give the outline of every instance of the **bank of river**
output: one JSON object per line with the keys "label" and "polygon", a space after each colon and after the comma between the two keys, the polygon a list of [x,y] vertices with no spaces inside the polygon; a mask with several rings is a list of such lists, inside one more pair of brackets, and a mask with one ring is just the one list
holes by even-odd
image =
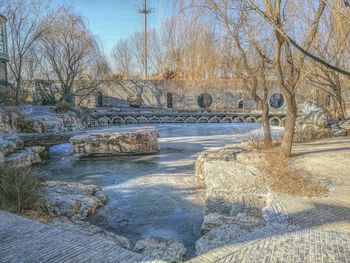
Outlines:
{"label": "bank of river", "polygon": [[[105,157],[80,159],[76,156],[71,154],[70,144],[65,144],[54,146],[50,149],[50,158],[34,168],[41,177],[48,180],[58,180],[78,182],[100,185],[109,197],[109,202],[94,215],[89,218],[90,222],[103,228],[128,238],[133,242],[152,236],[157,236],[174,239],[184,244],[188,251],[189,256],[193,255],[195,242],[200,236],[200,228],[202,223],[204,206],[203,202],[205,194],[204,184],[194,177],[194,164],[197,156],[200,152],[221,147],[227,144],[238,143],[253,134],[257,135],[261,134],[261,127],[257,124],[158,124],[154,125],[160,133],[160,142],[161,150],[159,154],[141,156]],[[119,130],[120,126],[97,127],[95,130]],[[275,128],[274,133],[281,133],[281,128]]]}

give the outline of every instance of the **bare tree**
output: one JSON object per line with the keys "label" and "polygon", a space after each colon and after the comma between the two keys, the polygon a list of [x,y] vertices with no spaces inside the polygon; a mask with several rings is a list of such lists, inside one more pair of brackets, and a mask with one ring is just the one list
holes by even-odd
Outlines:
{"label": "bare tree", "polygon": [[[273,0],[265,0],[265,10],[264,14],[275,22],[274,32],[276,41],[275,46],[275,57],[274,66],[278,81],[279,87],[285,98],[288,106],[284,133],[281,146],[281,151],[288,157],[291,153],[292,145],[294,136],[294,132],[297,115],[296,90],[302,77],[303,72],[305,68],[306,53],[302,52],[296,52],[292,48],[290,42],[280,31],[284,29],[284,25],[288,22],[290,27],[294,20],[292,15],[284,16],[284,12],[281,0],[271,1]],[[321,17],[326,7],[325,2],[321,1],[313,15],[313,18],[309,19],[304,27],[305,34],[299,37],[302,39],[302,49],[308,51],[310,50],[317,34]],[[307,5],[309,4],[300,2],[287,5],[288,11],[296,13],[301,10],[300,7],[305,9],[309,7],[308,12],[312,12],[312,7]],[[283,21],[283,19],[290,19],[287,21]]]}
{"label": "bare tree", "polygon": [[127,40],[120,40],[114,47],[112,51],[112,58],[113,58],[117,73],[122,75],[121,76],[125,79],[130,79],[134,75],[133,70],[133,60],[131,52],[131,49]]}
{"label": "bare tree", "polygon": [[9,54],[10,58],[9,65],[11,76],[15,83],[15,97],[17,105],[20,101],[20,97],[23,90],[24,70],[26,67],[30,67],[30,51],[35,43],[42,37],[45,28],[39,27],[41,20],[47,9],[48,5],[48,1],[26,0],[5,0],[2,4],[2,11],[8,19],[8,34]]}
{"label": "bare tree", "polygon": [[82,18],[78,14],[71,10],[60,6],[59,9],[48,15],[41,25],[45,33],[40,40],[39,45],[41,53],[40,60],[41,68],[45,70],[45,75],[58,80],[60,84],[60,96],[59,101],[66,101],[72,104],[76,97],[86,96],[96,90],[99,83],[102,79],[103,74],[107,69],[106,63],[99,49],[96,41],[86,26]]}

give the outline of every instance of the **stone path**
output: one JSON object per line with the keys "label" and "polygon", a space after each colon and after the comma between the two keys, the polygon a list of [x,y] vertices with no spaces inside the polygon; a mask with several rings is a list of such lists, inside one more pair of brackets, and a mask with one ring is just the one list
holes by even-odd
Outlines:
{"label": "stone path", "polygon": [[164,261],[155,260],[127,250],[118,247],[111,242],[86,236],[34,221],[8,213],[0,211],[0,263],[21,262],[51,262],[49,263],[58,262],[72,263],[85,262],[148,262],[160,263]]}
{"label": "stone path", "polygon": [[[250,236],[241,240],[237,240],[237,243],[224,246],[202,255],[189,262],[195,263],[218,262],[222,263],[231,262],[244,262],[248,263],[271,262],[302,263],[306,262],[315,263],[345,263],[350,262],[350,234],[346,233],[333,232],[309,230],[289,230],[286,232],[279,232],[277,226],[274,232],[272,227],[264,230],[268,237],[264,237],[261,230],[255,232]],[[248,242],[244,240],[248,238],[253,238],[256,240]]]}

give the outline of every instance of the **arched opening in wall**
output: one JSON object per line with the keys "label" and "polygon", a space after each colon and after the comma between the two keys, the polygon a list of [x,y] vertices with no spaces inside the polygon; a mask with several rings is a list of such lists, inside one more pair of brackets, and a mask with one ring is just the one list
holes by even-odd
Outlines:
{"label": "arched opening in wall", "polygon": [[103,107],[103,93],[102,92],[98,92],[97,95],[97,106],[99,107]]}
{"label": "arched opening in wall", "polygon": [[238,105],[238,109],[244,109],[244,100],[242,99],[243,100],[239,100]]}
{"label": "arched opening in wall", "polygon": [[208,108],[212,105],[213,100],[212,96],[208,93],[202,93],[202,94],[198,96],[197,101],[198,106],[203,109],[207,109]]}
{"label": "arched opening in wall", "polygon": [[285,102],[283,95],[280,93],[276,93],[272,94],[272,95],[269,100],[270,107],[274,109],[280,109],[284,104],[284,100]]}
{"label": "arched opening in wall", "polygon": [[168,110],[169,108],[173,108],[173,94],[171,93],[167,93],[167,106]]}

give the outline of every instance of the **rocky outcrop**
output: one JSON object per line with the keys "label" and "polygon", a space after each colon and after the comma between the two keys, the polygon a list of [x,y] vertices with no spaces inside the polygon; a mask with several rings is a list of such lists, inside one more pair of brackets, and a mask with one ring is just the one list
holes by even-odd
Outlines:
{"label": "rocky outcrop", "polygon": [[24,145],[23,141],[17,136],[11,135],[5,135],[7,136],[0,137],[0,152],[1,152],[5,155],[7,155],[13,153],[17,150],[22,149]]}
{"label": "rocky outcrop", "polygon": [[346,131],[348,136],[349,134],[350,136],[350,118],[347,119],[339,123],[339,125],[341,128],[342,129]]}
{"label": "rocky outcrop", "polygon": [[[233,145],[228,151],[227,148],[219,150],[207,151],[200,154],[197,159],[195,165],[195,176],[201,179],[204,179],[205,174],[204,176],[203,166],[205,162],[220,160],[224,161],[228,161],[235,160],[236,158],[236,153],[241,152],[241,149],[237,148],[236,151]],[[233,148],[232,150],[230,149]]]}
{"label": "rocky outcrop", "polygon": [[176,262],[184,262],[186,254],[186,250],[184,246],[180,243],[174,240],[171,240],[158,237],[150,237],[146,239],[138,241],[134,247],[134,251],[150,257],[156,259],[164,260],[167,262],[175,263]]}
{"label": "rocky outcrop", "polygon": [[41,146],[32,146],[34,147],[29,147],[22,150],[17,151],[5,157],[5,161],[6,165],[13,167],[20,168],[29,167],[33,165],[34,164],[41,162],[41,156],[46,150],[46,148]]}
{"label": "rocky outcrop", "polygon": [[48,224],[50,224],[50,225],[61,228],[67,230],[71,232],[77,232],[82,234],[86,236],[90,236],[94,238],[98,238],[109,241],[115,244],[116,246],[124,248],[130,250],[132,250],[132,246],[130,240],[126,238],[104,230],[96,226],[95,226],[88,222],[79,220],[74,221],[68,220],[54,220]]}
{"label": "rocky outcrop", "polygon": [[68,111],[67,113],[62,114],[48,113],[35,115],[31,117],[31,121],[33,122],[34,130],[39,133],[56,132],[63,132],[78,131],[87,127],[84,121],[83,113],[79,112],[72,111]]}
{"label": "rocky outcrop", "polygon": [[124,129],[118,132],[104,132],[88,133],[75,136],[70,139],[73,148],[73,152],[78,153],[84,156],[109,155],[123,155],[144,154],[155,153],[159,151],[159,146],[158,139],[159,135],[156,129],[152,127],[148,127],[144,128],[140,128]]}
{"label": "rocky outcrop", "polygon": [[250,230],[246,229],[239,225],[231,224],[224,224],[212,230],[200,238],[196,243],[196,254],[199,255],[204,253],[212,249],[219,247],[228,243],[250,232]]}
{"label": "rocky outcrop", "polygon": [[44,183],[41,189],[40,193],[49,212],[53,216],[57,217],[61,216],[70,218],[75,219],[83,220],[89,215],[93,214],[98,207],[102,207],[107,201],[107,197],[104,193],[101,188],[95,185],[86,185],[79,183],[72,183],[56,181],[49,181]]}
{"label": "rocky outcrop", "polygon": [[24,143],[18,136],[12,135],[7,135],[0,138],[0,164],[12,167],[21,168],[29,167],[36,163],[41,162],[41,158],[45,155],[46,151],[46,147],[36,146],[24,148]]}
{"label": "rocky outcrop", "polygon": [[322,138],[331,137],[346,136],[346,130],[341,127],[337,121],[333,120],[330,115],[326,110],[319,107],[313,102],[306,102],[301,106],[302,110],[297,119],[295,129],[294,142],[303,142]]}
{"label": "rocky outcrop", "polygon": [[222,149],[203,153],[198,158],[196,164],[196,176],[204,180],[206,187],[206,196],[204,220],[202,226],[202,232],[203,236],[196,244],[196,251],[197,255],[224,244],[232,242],[237,238],[257,228],[264,227],[267,223],[267,218],[265,208],[269,205],[268,195],[266,191],[258,192],[256,189],[268,188],[264,179],[264,173],[261,169],[261,162],[263,159],[260,152],[252,152],[244,149],[244,145],[229,145]]}
{"label": "rocky outcrop", "polygon": [[59,132],[76,131],[84,129],[86,125],[84,114],[81,110],[71,110],[63,114],[59,114],[47,112],[34,113],[26,114],[22,113],[18,108],[13,107],[5,109],[3,112],[0,112],[0,132],[13,132],[36,133],[55,132]]}

